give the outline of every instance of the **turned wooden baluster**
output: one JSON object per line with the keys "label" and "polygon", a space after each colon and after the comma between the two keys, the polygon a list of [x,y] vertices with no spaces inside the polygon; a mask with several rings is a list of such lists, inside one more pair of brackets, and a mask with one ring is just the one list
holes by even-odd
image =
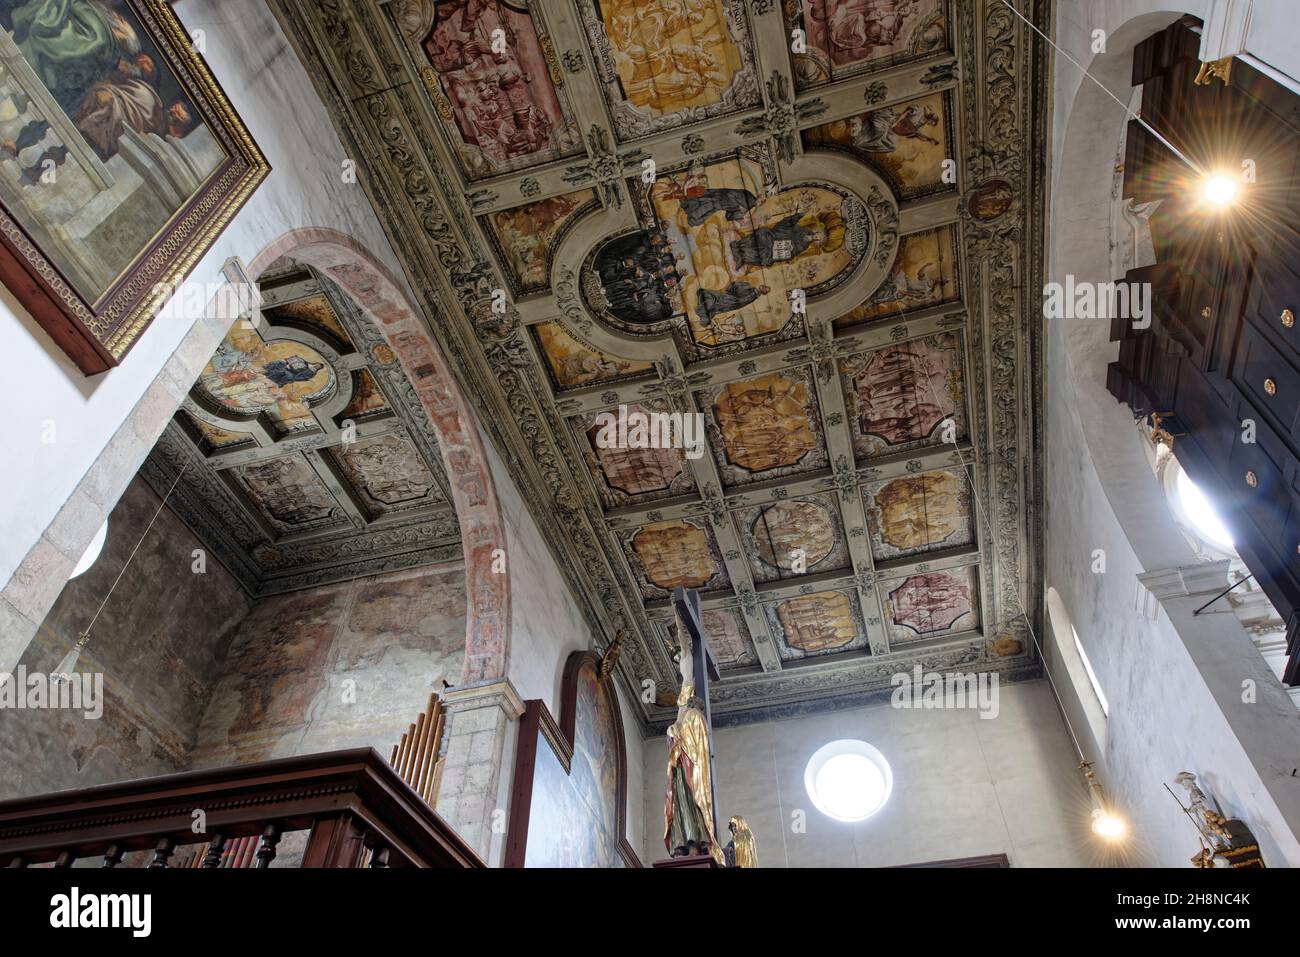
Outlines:
{"label": "turned wooden baluster", "polygon": [[201,866],[204,868],[218,868],[221,866],[222,856],[226,843],[226,836],[219,834],[214,834],[210,841]]}
{"label": "turned wooden baluster", "polygon": [[59,869],[71,868],[76,859],[76,853],[72,850],[66,849],[60,852],[54,863],[54,868]]}
{"label": "turned wooden baluster", "polygon": [[154,857],[149,866],[151,868],[168,868],[168,860],[174,851],[175,843],[171,837],[161,837],[156,846]]}
{"label": "turned wooden baluster", "polygon": [[266,869],[276,855],[276,847],[281,835],[280,827],[275,824],[267,824],[262,835],[262,842],[256,853],[256,869]]}
{"label": "turned wooden baluster", "polygon": [[117,844],[113,844],[106,849],[102,866],[104,868],[114,868],[120,864],[124,854],[123,848]]}

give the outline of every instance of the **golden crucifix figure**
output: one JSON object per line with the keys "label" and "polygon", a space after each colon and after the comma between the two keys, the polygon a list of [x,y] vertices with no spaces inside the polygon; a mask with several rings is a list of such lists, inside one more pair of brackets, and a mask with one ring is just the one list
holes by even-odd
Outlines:
{"label": "golden crucifix figure", "polygon": [[679,696],[676,722],[668,730],[669,745],[664,840],[670,855],[676,857],[709,854],[719,866],[725,866],[725,859],[715,832],[711,772],[709,731],[707,719],[694,699],[693,660],[690,633],[678,613],[677,630],[680,655],[679,664],[683,682]]}

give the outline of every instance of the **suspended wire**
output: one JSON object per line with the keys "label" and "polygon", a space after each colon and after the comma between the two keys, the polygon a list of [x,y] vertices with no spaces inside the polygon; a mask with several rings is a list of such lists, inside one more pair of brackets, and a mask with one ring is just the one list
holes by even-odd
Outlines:
{"label": "suspended wire", "polygon": [[83,638],[87,637],[120,581],[129,567],[152,527],[190,463],[185,461],[176,476],[151,519],[95,613],[92,619],[83,632]]}
{"label": "suspended wire", "polygon": [[[1020,613],[1043,663],[1043,671],[1048,681],[1062,714],[1065,724],[1082,762],[1087,760],[1073,727],[1050,670],[1046,666],[1046,659],[1044,650],[1020,597],[1019,581],[1013,592]],[[988,533],[990,546],[996,545],[997,540],[979,495],[975,493],[975,481],[974,464],[967,462],[954,437],[952,447],[967,475],[977,513]],[[994,562],[996,566],[996,556]]]}
{"label": "suspended wire", "polygon": [[1197,174],[1203,176],[1207,175],[1204,169],[1184,153],[1097,79],[1091,75],[1087,69],[1057,44],[1019,11],[1007,0],[1002,0],[1004,5],[1066,60],[1079,69],[1082,74],[1118,104],[1129,118],[1137,121]]}

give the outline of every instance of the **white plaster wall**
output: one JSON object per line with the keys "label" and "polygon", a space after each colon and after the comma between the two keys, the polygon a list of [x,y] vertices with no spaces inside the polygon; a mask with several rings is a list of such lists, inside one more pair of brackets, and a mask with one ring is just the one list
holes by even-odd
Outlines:
{"label": "white plaster wall", "polygon": [[522,700],[540,698],[558,721],[564,664],[572,652],[593,649],[592,635],[541,533],[492,442],[485,434],[483,442],[494,481],[507,538],[507,569],[510,576],[511,638],[508,676]]}
{"label": "white plaster wall", "polygon": [[[1231,613],[1190,617],[1190,609],[1208,598],[1170,600],[1154,622],[1137,613],[1136,575],[1195,563],[1196,557],[1179,532],[1141,447],[1130,413],[1104,391],[1105,364],[1117,356],[1104,323],[1062,320],[1047,326],[1046,585],[1057,588],[1111,705],[1104,753],[1092,755],[1109,796],[1133,824],[1128,863],[1184,867],[1198,847],[1196,835],[1163,787],[1180,769],[1193,771],[1225,810],[1251,824],[1272,867],[1300,863],[1300,792],[1287,778],[1300,756],[1300,720]],[[1059,282],[1070,272],[1079,280],[1109,281],[1107,234],[1113,158],[1124,116],[1119,105],[1094,91],[1076,66],[1059,55],[1055,61],[1052,161],[1054,183],[1048,278]],[[1066,0],[1057,6],[1057,42],[1126,102],[1132,46],[1186,11],[1205,17],[1212,4],[1187,0],[1175,11],[1153,2]],[[1053,653],[1046,660],[1059,681],[1068,713],[1078,722],[1082,707],[1065,670]],[[1295,76],[1299,73],[1294,49],[1288,63],[1272,48],[1255,52]],[[1261,687],[1258,702],[1246,706],[1239,698],[1244,678]],[[1093,29],[1107,31],[1107,55],[1094,58],[1091,45]],[[1293,3],[1254,3],[1257,10],[1294,11]],[[1105,574],[1092,573],[1095,549],[1105,552]]]}
{"label": "white plaster wall", "polygon": [[[1087,799],[1074,752],[1049,687],[1041,681],[999,686],[1000,708],[996,718],[982,719],[974,709],[902,710],[886,704],[841,712],[719,729],[714,741],[717,817],[727,843],[726,823],[732,815],[744,815],[755,836],[760,867],[882,867],[1002,853],[1017,867],[1085,866],[1094,862],[1094,840],[1087,832]],[[864,822],[847,825],[825,817],[811,805],[802,780],[807,761],[818,747],[838,738],[860,738],[878,747],[892,766],[893,794],[881,812]],[[667,857],[662,841],[663,800],[666,783],[666,739],[646,743],[646,862]],[[800,810],[806,814],[806,832],[796,833],[793,815]]]}
{"label": "white plaster wall", "polygon": [[[591,633],[542,535],[490,439],[482,436],[493,477],[507,537],[507,563],[510,576],[511,640],[508,676],[522,700],[540,698],[558,721],[564,667],[570,654],[595,647]],[[630,706],[623,691],[616,683],[621,711],[627,755],[627,840],[638,849],[643,839],[642,808],[642,733],[637,707]],[[509,768],[513,768],[514,740],[507,751]]]}
{"label": "white plaster wall", "polygon": [[[274,169],[194,271],[193,282],[221,282],[220,267],[231,256],[249,260],[274,239],[292,229],[307,226],[330,227],[352,235],[396,274],[401,274],[360,184],[345,184],[339,172],[345,156],[325,110],[264,0],[182,0],[174,5],[186,27],[206,30],[206,61]],[[0,587],[7,581],[179,345],[196,317],[159,320],[148,329],[119,367],[89,379],[79,372],[5,289],[0,286],[0,351],[5,357],[10,394],[5,467],[0,474]],[[48,423],[54,423],[55,442],[42,441]],[[102,507],[110,510],[121,488]],[[86,531],[86,542],[98,525]]]}

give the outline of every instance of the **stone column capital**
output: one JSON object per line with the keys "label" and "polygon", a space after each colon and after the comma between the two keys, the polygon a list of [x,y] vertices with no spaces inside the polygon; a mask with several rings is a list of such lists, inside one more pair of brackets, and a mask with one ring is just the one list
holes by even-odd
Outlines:
{"label": "stone column capital", "polygon": [[488,683],[462,688],[454,688],[444,693],[442,697],[444,710],[451,714],[497,706],[504,712],[508,720],[517,720],[524,712],[524,702],[508,678]]}
{"label": "stone column capital", "polygon": [[1212,595],[1229,587],[1228,576],[1231,560],[1224,559],[1149,571],[1138,575],[1138,609],[1153,621],[1157,616],[1159,605],[1168,600],[1199,595]]}

